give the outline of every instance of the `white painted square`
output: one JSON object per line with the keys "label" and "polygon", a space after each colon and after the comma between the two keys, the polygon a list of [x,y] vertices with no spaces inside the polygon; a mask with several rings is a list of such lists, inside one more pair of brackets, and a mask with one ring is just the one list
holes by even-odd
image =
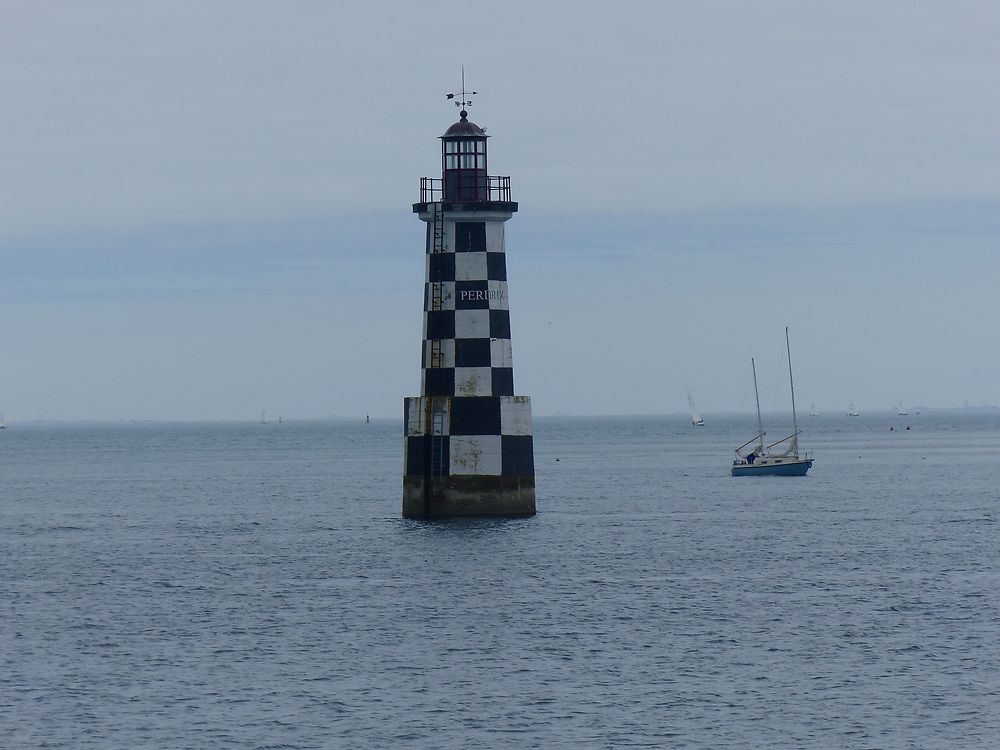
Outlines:
{"label": "white painted square", "polygon": [[510,339],[499,339],[493,338],[490,343],[491,355],[491,365],[494,367],[507,368],[512,367],[512,358],[511,343]]}
{"label": "white painted square", "polygon": [[[454,339],[443,339],[439,340],[441,356],[441,362],[436,366],[446,368],[455,367],[455,344]],[[430,368],[432,364],[431,354],[432,342],[425,339],[423,343],[425,354],[424,359],[425,367]]]}
{"label": "white painted square", "polygon": [[489,304],[490,309],[504,310],[508,310],[508,293],[506,281],[500,281],[488,280]]}
{"label": "white painted square", "polygon": [[442,286],[442,300],[443,304],[441,309],[446,310],[455,310],[455,283],[451,281],[447,281],[445,282],[440,282]]}
{"label": "white painted square", "polygon": [[532,435],[532,425],[530,397],[524,396],[507,396],[500,399],[501,431],[503,435]]}
{"label": "white painted square", "polygon": [[466,281],[483,280],[487,279],[487,257],[485,252],[460,252],[455,254],[455,271],[456,281]]}
{"label": "white painted square", "polygon": [[454,436],[450,436],[449,474],[454,475],[500,475],[502,471],[502,452],[500,436]]}
{"label": "white painted square", "polygon": [[451,397],[408,397],[406,401],[408,406],[406,414],[407,418],[406,431],[406,436],[418,436],[432,434],[447,435],[450,423],[450,413]]}
{"label": "white painted square", "polygon": [[494,221],[486,223],[486,246],[488,252],[504,252],[504,245],[505,223],[501,221]]}
{"label": "white painted square", "polygon": [[455,395],[460,397],[479,396],[492,396],[492,371],[490,367],[456,367],[455,372]]}
{"label": "white painted square", "polygon": [[[446,219],[444,227],[444,234],[443,239],[445,252],[454,252],[456,230],[454,221]],[[433,225],[430,229],[432,238],[431,240],[433,243]]]}
{"label": "white painted square", "polygon": [[489,309],[472,309],[468,310],[456,310],[455,315],[455,338],[488,338],[490,334],[489,315]]}
{"label": "white painted square", "polygon": [[[450,281],[445,282],[427,282],[426,287],[426,308],[428,311],[436,309],[439,310],[455,310],[455,283]],[[440,288],[441,300],[440,307],[435,308],[433,298],[434,292],[433,288],[435,284]]]}
{"label": "white painted square", "polygon": [[426,405],[423,397],[409,397],[404,399],[405,403],[406,427],[406,436],[416,436],[424,434],[424,426],[426,410]]}

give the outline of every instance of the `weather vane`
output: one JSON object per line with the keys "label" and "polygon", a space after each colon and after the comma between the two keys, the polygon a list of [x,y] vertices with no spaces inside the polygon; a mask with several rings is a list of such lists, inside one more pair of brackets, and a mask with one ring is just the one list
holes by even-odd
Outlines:
{"label": "weather vane", "polygon": [[[465,108],[472,105],[471,96],[478,93],[475,91],[467,91],[465,87],[464,70],[464,66],[462,66],[462,84],[461,99],[454,102],[457,107]],[[452,93],[447,93],[446,98],[450,100],[455,99],[456,94]]]}

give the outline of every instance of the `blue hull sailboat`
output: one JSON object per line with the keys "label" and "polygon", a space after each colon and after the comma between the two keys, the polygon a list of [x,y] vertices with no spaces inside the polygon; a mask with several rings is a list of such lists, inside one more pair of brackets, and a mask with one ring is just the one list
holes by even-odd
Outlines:
{"label": "blue hull sailboat", "polygon": [[802,458],[786,459],[769,456],[763,456],[752,464],[743,464],[735,462],[732,468],[732,476],[736,477],[743,476],[804,476],[813,463],[812,458]]}
{"label": "blue hull sailboat", "polygon": [[[757,402],[758,434],[735,450],[736,456],[731,469],[732,477],[751,476],[804,476],[814,463],[810,453],[800,453],[797,440],[799,433],[796,416],[788,331],[786,326],[786,349],[788,357],[793,419],[793,434],[769,445],[764,446],[764,435],[760,412],[755,363],[752,359],[756,404]],[[784,444],[776,453],[771,450]]]}

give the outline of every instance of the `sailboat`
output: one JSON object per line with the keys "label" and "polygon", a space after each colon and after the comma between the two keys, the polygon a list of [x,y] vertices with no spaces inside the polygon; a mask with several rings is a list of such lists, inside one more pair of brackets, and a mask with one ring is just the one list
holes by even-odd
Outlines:
{"label": "sailboat", "polygon": [[691,419],[693,426],[704,426],[704,421],[698,412],[689,390],[687,396]]}
{"label": "sailboat", "polygon": [[[788,329],[786,326],[786,350],[788,359],[793,423],[793,434],[769,445],[764,445],[764,432],[761,420],[755,363],[752,358],[752,363],[758,422],[758,434],[735,450],[736,456],[731,469],[732,476],[804,476],[814,462],[809,452],[800,454],[798,446],[798,431],[795,405]],[[774,448],[782,444],[787,444],[785,448],[779,452],[769,452]]]}
{"label": "sailboat", "polygon": [[850,403],[847,413],[847,416],[854,417],[859,417],[859,412],[857,411],[853,402]]}
{"label": "sailboat", "polygon": [[6,429],[6,426],[2,412],[0,412],[0,430]]}
{"label": "sailboat", "polygon": [[816,408],[815,402],[812,402],[810,412],[810,416],[813,417],[819,416],[819,414]]}
{"label": "sailboat", "polygon": [[902,402],[900,402],[897,411],[897,415],[904,416],[909,414],[908,410],[904,407]]}

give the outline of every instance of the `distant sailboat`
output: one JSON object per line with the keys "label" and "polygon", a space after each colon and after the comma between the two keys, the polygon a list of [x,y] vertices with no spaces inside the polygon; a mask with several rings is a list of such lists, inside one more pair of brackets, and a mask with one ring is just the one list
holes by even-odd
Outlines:
{"label": "distant sailboat", "polygon": [[265,424],[267,423],[266,412],[267,411],[262,411],[260,417],[260,424]]}
{"label": "distant sailboat", "polygon": [[908,410],[903,406],[902,402],[900,402],[898,407],[897,414],[897,415],[904,416],[909,414]]}
{"label": "distant sailboat", "polygon": [[693,426],[704,426],[704,421],[698,412],[689,390],[687,396],[691,419]]}
{"label": "distant sailboat", "polygon": [[6,429],[6,426],[2,412],[0,412],[0,430],[5,429]]}
{"label": "distant sailboat", "polygon": [[819,415],[818,410],[817,412],[815,402],[812,402],[810,411],[810,415],[811,417],[815,417]]}
{"label": "distant sailboat", "polygon": [[859,412],[857,411],[853,402],[851,402],[847,412],[847,416],[855,417],[859,416]]}

